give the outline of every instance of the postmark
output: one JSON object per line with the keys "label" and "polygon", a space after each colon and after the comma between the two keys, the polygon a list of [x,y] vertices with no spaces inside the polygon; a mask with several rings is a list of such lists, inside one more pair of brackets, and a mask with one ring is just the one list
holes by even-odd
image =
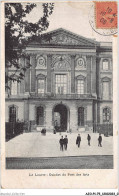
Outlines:
{"label": "postmark", "polygon": [[98,33],[99,34],[106,36],[112,35],[117,33],[117,2],[110,2],[106,1],[104,2],[94,2],[91,8],[89,15],[89,22],[94,31]]}

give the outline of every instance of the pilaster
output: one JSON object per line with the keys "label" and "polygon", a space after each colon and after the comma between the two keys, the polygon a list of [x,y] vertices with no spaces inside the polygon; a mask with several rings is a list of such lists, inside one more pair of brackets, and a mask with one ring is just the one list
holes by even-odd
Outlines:
{"label": "pilaster", "polygon": [[[20,87],[20,94],[24,94],[24,89],[25,81],[24,80],[25,79],[21,80]],[[20,62],[22,65],[22,67],[25,67],[25,58],[23,57],[21,57]]]}
{"label": "pilaster", "polygon": [[52,59],[52,55],[48,54],[47,57],[47,92],[50,92],[51,94],[51,67]]}
{"label": "pilaster", "polygon": [[24,119],[25,121],[29,121],[29,105],[28,100],[25,100],[24,103]]}
{"label": "pilaster", "polygon": [[95,96],[96,94],[96,84],[97,86],[96,79],[96,56],[92,56],[92,92]]}
{"label": "pilaster", "polygon": [[71,93],[75,93],[75,55],[71,55]]}
{"label": "pilaster", "polygon": [[92,75],[91,66],[92,58],[91,60],[92,57],[88,55],[86,58],[87,58],[87,93],[89,93],[90,94],[92,90],[91,88],[92,84],[91,86],[92,77],[91,79]]}
{"label": "pilaster", "polygon": [[36,56],[35,55],[31,55],[30,57],[31,71],[31,82],[30,80],[31,84],[31,92],[35,92],[35,83],[36,75],[35,77],[36,69],[35,71],[36,61]]}
{"label": "pilaster", "polygon": [[[29,94],[30,91],[30,68],[29,69],[30,59],[28,58],[25,59],[25,66],[27,69],[25,73],[25,94]],[[27,68],[28,67],[28,68]]]}

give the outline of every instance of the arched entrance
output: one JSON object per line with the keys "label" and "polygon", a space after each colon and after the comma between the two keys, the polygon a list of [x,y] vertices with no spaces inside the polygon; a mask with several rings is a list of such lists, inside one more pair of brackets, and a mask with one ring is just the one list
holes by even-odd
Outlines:
{"label": "arched entrance", "polygon": [[53,112],[53,120],[54,126],[56,130],[56,131],[60,131],[62,132],[67,130],[68,128],[68,111],[66,106],[62,104],[59,104],[55,106]]}

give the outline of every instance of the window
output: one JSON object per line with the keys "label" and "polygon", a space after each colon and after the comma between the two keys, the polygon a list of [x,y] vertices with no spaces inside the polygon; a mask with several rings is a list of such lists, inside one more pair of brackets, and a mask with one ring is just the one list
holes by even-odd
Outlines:
{"label": "window", "polygon": [[109,81],[103,81],[103,99],[107,100],[108,98],[109,100]]}
{"label": "window", "polygon": [[104,108],[103,111],[103,122],[109,122],[110,120],[111,115],[110,110],[109,108]]}
{"label": "window", "polygon": [[84,108],[83,107],[79,107],[78,110],[78,126],[84,126]]}
{"label": "window", "polygon": [[17,87],[18,89],[17,82],[18,81],[12,81],[11,84],[11,95],[17,95],[17,89],[18,91]]}
{"label": "window", "polygon": [[16,122],[16,107],[14,105],[10,107],[9,110],[9,122]]}
{"label": "window", "polygon": [[36,121],[37,125],[44,125],[44,108],[41,106],[37,107],[37,109],[36,114],[37,112],[36,117],[36,119],[37,123]]}
{"label": "window", "polygon": [[66,75],[57,74],[55,80],[55,90],[56,94],[66,94],[67,92],[67,79]]}
{"label": "window", "polygon": [[109,70],[109,63],[107,59],[103,60],[103,70]]}
{"label": "window", "polygon": [[43,79],[39,79],[38,82],[38,93],[44,93],[45,91],[45,80]]}
{"label": "window", "polygon": [[84,80],[80,79],[82,80],[77,80],[77,93],[80,94],[84,94]]}

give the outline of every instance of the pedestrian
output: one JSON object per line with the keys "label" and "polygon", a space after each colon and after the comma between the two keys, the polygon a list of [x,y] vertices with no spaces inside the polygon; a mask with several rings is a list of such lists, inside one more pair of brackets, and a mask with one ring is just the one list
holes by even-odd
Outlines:
{"label": "pedestrian", "polygon": [[63,140],[64,140],[64,149],[67,150],[68,141],[67,134]]}
{"label": "pedestrian", "polygon": [[78,149],[80,147],[81,137],[79,133],[76,140],[76,144],[78,145]]}
{"label": "pedestrian", "polygon": [[90,145],[91,135],[90,137],[89,133],[87,137],[88,143],[89,147]]}
{"label": "pedestrian", "polygon": [[60,141],[59,139],[60,146],[60,150],[63,151],[63,148],[64,140],[62,135]]}
{"label": "pedestrian", "polygon": [[102,147],[102,138],[101,134],[99,134],[98,141],[98,146]]}
{"label": "pedestrian", "polygon": [[53,131],[54,133],[55,134],[56,134],[56,130],[55,127]]}

